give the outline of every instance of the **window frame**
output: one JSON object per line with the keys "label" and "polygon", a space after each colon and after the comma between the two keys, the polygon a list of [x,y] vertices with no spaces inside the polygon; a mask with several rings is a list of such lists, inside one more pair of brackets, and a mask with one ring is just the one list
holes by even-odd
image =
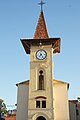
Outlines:
{"label": "window frame", "polygon": [[36,100],[36,108],[40,108],[40,100]]}
{"label": "window frame", "polygon": [[[43,109],[46,108],[46,100],[42,99],[38,99],[40,100],[36,100],[36,108],[42,109],[41,108]],[[43,106],[43,102],[45,102],[45,107]],[[37,102],[38,104],[39,102],[39,108],[38,106]]]}

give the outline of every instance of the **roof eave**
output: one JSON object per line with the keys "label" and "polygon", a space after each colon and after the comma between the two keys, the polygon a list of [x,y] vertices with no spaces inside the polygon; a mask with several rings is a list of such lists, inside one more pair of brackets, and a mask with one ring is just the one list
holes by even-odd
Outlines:
{"label": "roof eave", "polygon": [[43,45],[47,45],[52,44],[52,48],[55,49],[53,51],[54,55],[56,53],[60,53],[60,43],[61,39],[59,38],[55,38],[41,39],[30,39],[22,38],[24,39],[20,39],[23,46],[25,50],[26,54],[30,54],[30,47],[31,45],[35,45],[40,46],[40,41],[42,44]]}

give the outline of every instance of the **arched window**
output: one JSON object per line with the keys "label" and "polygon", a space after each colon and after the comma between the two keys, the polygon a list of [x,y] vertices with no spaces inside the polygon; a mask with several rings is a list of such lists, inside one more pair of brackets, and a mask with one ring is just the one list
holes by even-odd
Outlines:
{"label": "arched window", "polygon": [[39,90],[44,90],[44,75],[42,70],[40,70],[39,73]]}

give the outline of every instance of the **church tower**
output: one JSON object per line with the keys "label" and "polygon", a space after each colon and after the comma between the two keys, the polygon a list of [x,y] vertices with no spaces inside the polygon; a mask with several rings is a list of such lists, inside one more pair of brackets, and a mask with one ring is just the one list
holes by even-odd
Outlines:
{"label": "church tower", "polygon": [[34,38],[32,39],[21,39],[21,41],[25,50],[27,54],[30,54],[30,73],[29,90],[28,107],[28,120],[54,120],[54,107],[53,90],[53,78],[54,80],[52,73],[52,56],[57,53],[60,53],[60,38],[50,38],[48,34],[48,31],[46,26],[46,22],[45,22],[43,10],[41,9],[40,15],[38,21],[34,36]]}

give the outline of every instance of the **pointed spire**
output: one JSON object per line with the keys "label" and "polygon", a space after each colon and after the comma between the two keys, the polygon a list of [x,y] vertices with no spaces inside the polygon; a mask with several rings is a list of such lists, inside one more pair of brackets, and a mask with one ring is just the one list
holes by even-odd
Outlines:
{"label": "pointed spire", "polygon": [[34,36],[34,39],[45,39],[49,38],[49,36],[47,30],[45,21],[43,11],[41,11],[38,22]]}

